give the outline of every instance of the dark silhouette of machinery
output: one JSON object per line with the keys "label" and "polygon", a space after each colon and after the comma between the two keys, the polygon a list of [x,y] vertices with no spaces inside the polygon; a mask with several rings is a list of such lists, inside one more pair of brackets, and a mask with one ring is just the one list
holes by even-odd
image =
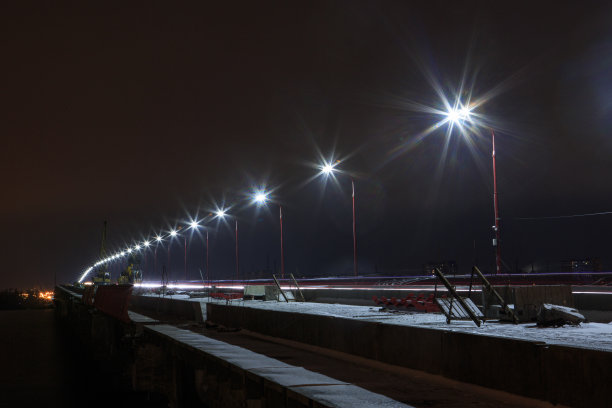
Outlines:
{"label": "dark silhouette of machinery", "polygon": [[121,273],[118,279],[118,284],[128,284],[141,283],[142,281],[141,259],[141,255],[136,252],[132,252],[128,257],[127,266]]}
{"label": "dark silhouette of machinery", "polygon": [[[107,285],[111,283],[110,273],[106,264],[105,263],[96,267],[93,279],[93,283],[96,285]],[[107,257],[106,248],[107,225],[107,221],[104,221],[104,225],[102,235],[101,245],[100,252],[100,259],[104,259]]]}

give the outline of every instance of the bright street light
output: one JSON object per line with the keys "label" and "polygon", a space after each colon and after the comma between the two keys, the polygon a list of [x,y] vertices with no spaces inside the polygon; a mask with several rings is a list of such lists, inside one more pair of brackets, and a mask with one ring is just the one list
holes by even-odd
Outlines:
{"label": "bright street light", "polygon": [[[496,267],[496,274],[501,274],[501,260],[500,237],[500,222],[498,200],[496,174],[495,137],[493,129],[490,129],[491,133],[492,147],[492,157],[493,185],[494,189],[493,193],[494,209],[494,224],[493,229],[495,237],[493,240],[493,245],[495,249]],[[458,100],[454,107],[450,109],[446,112],[446,121],[450,123],[449,132],[452,132],[453,126],[456,125],[461,126],[466,120],[472,123],[471,116],[471,109],[467,106],[463,106]]]}
{"label": "bright street light", "polygon": [[327,175],[331,175],[335,170],[335,168],[336,164],[333,164],[325,162],[325,163],[320,166],[320,170],[321,174]]}
{"label": "bright street light", "polygon": [[171,229],[170,234],[172,237],[176,237],[177,236],[177,232],[176,230],[172,230]]}
{"label": "bright street light", "polygon": [[258,191],[253,194],[253,202],[259,205],[265,204],[268,200],[268,195],[270,194],[264,191]]}
{"label": "bright street light", "polygon": [[[356,239],[356,222],[355,199],[355,184],[354,179],[355,178],[351,177],[352,199],[352,221],[353,243],[353,250],[354,276],[358,276],[357,250]],[[337,171],[336,166],[340,161],[336,161],[335,163],[329,162],[325,162],[319,166],[320,170],[320,174],[327,176],[333,175],[333,173]]]}
{"label": "bright street light", "polygon": [[470,120],[471,111],[468,107],[456,106],[458,107],[451,108],[446,114],[448,121],[454,124],[458,124],[461,122]]}

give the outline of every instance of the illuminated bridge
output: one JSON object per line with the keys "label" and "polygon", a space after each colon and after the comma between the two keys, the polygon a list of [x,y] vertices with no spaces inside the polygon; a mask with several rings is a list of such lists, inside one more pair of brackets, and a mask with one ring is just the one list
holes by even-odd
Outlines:
{"label": "illuminated bridge", "polygon": [[[529,323],[515,325],[489,321],[477,328],[472,322],[452,321],[449,325],[440,313],[385,313],[371,301],[372,296],[404,296],[408,293],[440,290],[432,281],[382,285],[360,278],[299,281],[305,302],[243,300],[241,296],[227,296],[242,291],[246,282],[210,282],[218,294],[211,293],[206,282],[183,282],[160,288],[158,284],[89,286],[63,285],[56,288],[55,299],[57,314],[100,362],[102,367],[135,391],[147,393],[173,406],[238,407],[340,407],[465,406],[474,404],[487,407],[545,406],[543,401],[571,406],[604,406],[608,400],[605,384],[612,373],[612,325],[593,322],[574,327],[540,329]],[[576,303],[597,305],[609,304],[610,287],[573,286]],[[283,290],[296,292],[296,288],[281,280]],[[472,288],[474,298],[480,297],[479,288]],[[248,282],[262,287],[270,282]],[[470,287],[458,285],[459,290],[468,291]]]}

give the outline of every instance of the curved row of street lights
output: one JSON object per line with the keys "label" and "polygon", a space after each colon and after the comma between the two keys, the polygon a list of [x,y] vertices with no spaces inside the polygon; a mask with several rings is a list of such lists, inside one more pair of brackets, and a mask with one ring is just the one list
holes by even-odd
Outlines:
{"label": "curved row of street lights", "polygon": [[[145,250],[155,244],[155,264],[157,257],[157,248],[164,240],[176,238],[183,227],[179,226],[168,231],[129,246],[123,250],[96,262],[84,271],[78,282],[81,283],[94,269],[127,256],[134,252]],[[464,106],[457,102],[453,107],[447,106],[447,112],[438,111],[437,113],[444,115],[444,119],[436,124],[435,128],[448,123],[448,130],[449,134],[453,131],[453,127],[457,126],[463,134],[463,128],[466,123],[474,125],[472,114],[473,107]],[[493,170],[495,224],[493,228],[495,235],[493,242],[496,252],[496,273],[501,273],[501,258],[499,241],[500,237],[500,232],[495,161],[495,134],[491,128],[492,140],[492,148]],[[349,175],[351,182],[352,198],[353,273],[356,277],[358,273],[355,200],[355,179]],[[328,162],[324,162],[319,165],[319,176],[334,177],[344,174],[336,166],[341,162],[332,160]],[[265,189],[255,190],[249,197],[251,203],[260,206],[266,205],[270,200],[270,192]],[[283,230],[283,208],[279,203],[280,239],[281,273],[283,279],[285,272]],[[235,280],[239,277],[238,221],[235,216],[235,261],[236,265]],[[232,216],[227,208],[222,207],[217,209],[210,214],[213,218],[222,219]],[[202,220],[192,220],[185,225],[192,230],[197,230],[201,225]],[[208,277],[208,230],[206,236],[206,271]],[[187,244],[185,236],[185,274],[186,272],[186,258]],[[168,250],[168,259],[170,251],[170,244]]]}
{"label": "curved row of street lights", "polygon": [[[99,260],[85,270],[78,281],[80,283],[93,271],[99,267],[130,255],[135,252],[146,250],[155,244],[155,271],[157,268],[157,250],[160,244],[166,240],[176,238],[183,229],[183,226],[179,226],[168,231],[160,233],[151,238],[147,238],[142,241],[136,242],[128,246],[123,250],[119,251],[114,254]],[[249,197],[252,205],[263,206],[270,202],[270,192],[264,189],[260,189],[253,192]],[[285,270],[284,264],[283,219],[283,207],[279,203],[281,258],[281,272],[283,279]],[[235,279],[239,277],[239,270],[238,219],[234,217],[235,225],[235,260],[236,264]],[[234,216],[226,208],[218,208],[209,214],[212,218],[223,219]],[[203,220],[192,220],[185,224],[185,227],[194,231],[203,226]],[[208,229],[206,232],[206,252],[207,276],[208,274]],[[325,166],[323,164],[321,172],[326,174]],[[168,260],[170,256],[170,245],[168,245]],[[187,245],[185,236],[185,249]]]}

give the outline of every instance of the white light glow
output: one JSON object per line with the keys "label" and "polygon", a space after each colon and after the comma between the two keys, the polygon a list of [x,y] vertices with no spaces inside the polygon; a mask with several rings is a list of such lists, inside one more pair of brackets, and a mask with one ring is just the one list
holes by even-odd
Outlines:
{"label": "white light glow", "polygon": [[328,163],[324,163],[324,164],[320,166],[320,170],[321,174],[327,175],[331,175],[335,170],[335,164]]}
{"label": "white light glow", "polygon": [[161,242],[162,241],[162,237],[158,235],[155,237],[155,238],[157,242]]}
{"label": "white light glow", "polygon": [[268,193],[261,191],[257,191],[253,196],[253,201],[258,204],[263,204],[268,201]]}
{"label": "white light glow", "polygon": [[177,235],[177,231],[175,230],[171,230],[170,233],[171,236],[174,237]]}
{"label": "white light glow", "polygon": [[199,225],[197,221],[193,221],[190,223],[190,227],[193,229],[196,229]]}
{"label": "white light glow", "polygon": [[150,241],[146,240],[143,242],[143,246],[145,247],[149,247],[150,245]]}
{"label": "white light glow", "polygon": [[449,121],[456,124],[463,121],[470,120],[471,110],[467,107],[458,106],[450,109],[446,114]]}
{"label": "white light glow", "polygon": [[226,216],[226,211],[224,209],[220,209],[215,212],[216,216],[222,218]]}
{"label": "white light glow", "polygon": [[78,281],[80,284],[86,276],[93,270],[93,267],[90,267],[86,269]]}

